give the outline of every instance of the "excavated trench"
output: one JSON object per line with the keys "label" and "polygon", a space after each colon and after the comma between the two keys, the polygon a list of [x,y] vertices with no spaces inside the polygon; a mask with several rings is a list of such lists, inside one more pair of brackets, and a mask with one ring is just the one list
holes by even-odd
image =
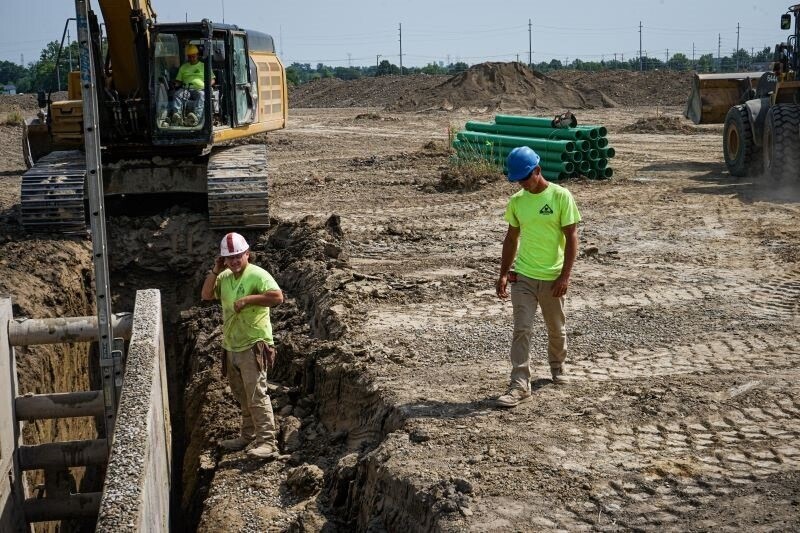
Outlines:
{"label": "excavated trench", "polygon": [[[253,261],[271,271],[286,294],[286,302],[272,311],[279,360],[269,380],[284,459],[265,464],[248,460],[244,454],[222,454],[217,442],[238,433],[239,410],[221,373],[221,317],[218,305],[200,303],[199,290],[206,272],[217,254],[219,232],[209,228],[203,216],[180,207],[147,217],[116,216],[108,220],[109,256],[114,311],[132,311],[137,289],[159,288],[162,298],[173,439],[172,529],[178,531],[259,530],[266,526],[299,530],[365,530],[378,525],[389,529],[429,530],[435,517],[428,497],[380,467],[388,435],[403,425],[403,416],[387,393],[376,388],[371,377],[369,349],[348,343],[348,329],[356,319],[354,293],[345,288],[359,278],[350,267],[338,217],[292,223],[275,220],[267,231],[245,233],[253,252]],[[22,235],[2,244],[3,256],[17,261],[0,261],[0,291],[13,297],[15,317],[80,316],[94,314],[91,246],[87,240],[63,238],[41,239]],[[18,350],[21,393],[60,392],[92,389],[90,359],[86,345],[53,345]],[[85,418],[25,425],[26,443],[93,438],[98,434],[95,424]],[[98,490],[102,472],[96,476],[75,472],[76,483],[84,490]],[[37,525],[37,531],[91,531],[92,524]],[[228,499],[226,495],[252,491],[253,500]],[[42,480],[34,475],[29,479],[35,486]],[[269,517],[258,509],[269,508]]]}
{"label": "excavated trench", "polygon": [[[219,231],[211,230],[202,216],[178,208],[152,217],[119,217],[109,220],[110,262],[114,309],[132,309],[136,289],[160,288],[162,299],[173,433],[172,530],[179,531],[255,530],[264,526],[297,529],[365,530],[378,524],[415,530],[429,530],[434,516],[426,496],[418,494],[401,480],[392,479],[381,467],[376,449],[404,420],[386,393],[377,390],[370,378],[368,350],[347,344],[348,324],[354,320],[344,287],[354,280],[337,217],[291,223],[274,220],[270,230],[244,233],[252,249],[252,261],[271,271],[286,294],[286,302],[273,310],[272,317],[279,357],[270,379],[271,396],[280,432],[281,461],[265,464],[248,460],[244,454],[223,454],[216,442],[238,434],[239,410],[221,373],[221,314],[218,305],[200,303],[199,292],[204,276],[216,256]],[[226,501],[225,493],[254,490],[255,497],[240,505]],[[263,507],[270,507],[265,520]]]}

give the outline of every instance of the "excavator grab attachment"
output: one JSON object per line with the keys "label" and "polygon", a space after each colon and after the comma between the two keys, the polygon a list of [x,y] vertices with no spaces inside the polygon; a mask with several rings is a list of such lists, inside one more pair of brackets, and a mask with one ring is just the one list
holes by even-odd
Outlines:
{"label": "excavator grab attachment", "polygon": [[707,74],[695,74],[692,81],[692,87],[685,111],[684,116],[690,119],[696,124],[719,124],[724,122],[727,114],[730,109],[748,99],[750,94],[754,91],[764,72],[744,72],[742,73]]}

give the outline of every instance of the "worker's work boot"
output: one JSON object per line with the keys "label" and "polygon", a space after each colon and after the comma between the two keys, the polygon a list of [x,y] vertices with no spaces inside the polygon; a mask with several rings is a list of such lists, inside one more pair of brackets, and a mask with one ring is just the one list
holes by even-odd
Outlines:
{"label": "worker's work boot", "polygon": [[234,451],[239,451],[244,449],[253,441],[240,436],[232,439],[223,440],[219,442],[220,446],[227,450]]}
{"label": "worker's work boot", "polygon": [[247,454],[251,457],[259,459],[269,460],[277,458],[279,454],[278,448],[276,442],[263,442],[247,450]]}
{"label": "worker's work boot", "polygon": [[552,368],[551,371],[552,382],[557,385],[566,385],[574,382],[574,378],[568,374],[566,374],[563,368]]}
{"label": "worker's work boot", "polygon": [[510,408],[515,407],[521,403],[528,401],[531,397],[531,393],[527,390],[524,390],[520,388],[512,387],[503,395],[499,396],[496,400],[497,406],[501,407]]}
{"label": "worker's work boot", "polygon": [[192,113],[188,113],[186,116],[185,121],[185,125],[191,127],[196,126],[199,122],[199,120],[196,114]]}
{"label": "worker's work boot", "polygon": [[174,126],[181,126],[183,125],[183,121],[179,113],[176,112],[171,115],[170,120],[171,124]]}

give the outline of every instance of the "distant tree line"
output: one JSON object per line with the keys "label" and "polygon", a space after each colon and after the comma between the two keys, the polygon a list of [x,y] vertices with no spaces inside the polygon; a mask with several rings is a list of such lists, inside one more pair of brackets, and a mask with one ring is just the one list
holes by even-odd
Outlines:
{"label": "distant tree line", "polygon": [[[387,60],[382,60],[377,65],[365,66],[333,67],[318,63],[314,69],[310,64],[292,63],[286,70],[288,83],[295,85],[305,83],[316,79],[331,78],[336,78],[344,80],[352,80],[367,77],[372,77],[388,75],[401,75],[400,67]],[[402,67],[402,74],[406,75],[417,74],[440,75],[452,75],[468,69],[469,65],[463,62],[457,62],[446,65],[442,62],[439,63],[431,63],[423,67]]]}
{"label": "distant tree line", "polygon": [[738,70],[743,71],[751,70],[754,64],[762,65],[773,61],[773,49],[767,47],[751,55],[748,51],[741,49],[730,56],[716,57],[712,54],[705,54],[700,56],[694,61],[682,53],[673,54],[667,61],[644,55],[641,59],[637,56],[624,61],[613,60],[589,61],[575,59],[566,64],[557,59],[546,62],[535,63],[534,68],[542,72],[564,69],[591,71],[610,70],[661,70],[690,71],[695,70],[701,73],[720,72],[736,72],[738,59]]}
{"label": "distant tree line", "polygon": [[[62,50],[57,72],[56,61],[59,49],[59,41],[51,41],[41,52],[39,59],[26,67],[7,61],[0,61],[0,85],[14,84],[19,94],[41,90],[47,91],[66,90],[70,52],[74,69],[78,68],[79,55],[78,42],[73,42]],[[664,70],[710,72],[736,72],[738,63],[740,71],[752,70],[754,63],[761,67],[772,60],[773,50],[767,47],[751,55],[747,50],[741,49],[735,53],[718,59],[711,54],[701,55],[694,61],[682,53],[675,53],[666,60],[644,56],[641,61],[641,69],[646,70]],[[400,67],[387,60],[382,60],[377,65],[363,66],[334,67],[319,63],[314,67],[308,63],[293,63],[286,69],[288,83],[296,85],[323,78],[336,78],[344,80],[353,80],[358,78],[401,74]],[[543,73],[561,69],[592,71],[620,69],[629,70],[640,70],[640,57],[633,57],[623,61],[619,60],[585,61],[577,58],[567,63],[557,59],[536,63],[533,67]],[[441,61],[430,63],[423,67],[403,67],[402,74],[453,75],[468,69],[470,65],[464,62],[446,64]]]}
{"label": "distant tree line", "polygon": [[68,74],[70,69],[70,51],[72,59],[72,69],[79,69],[79,48],[77,42],[72,42],[69,48],[65,46],[61,53],[58,72],[56,68],[56,60],[58,56],[59,46],[59,41],[52,41],[41,51],[39,59],[25,67],[9,61],[0,61],[0,85],[13,84],[18,93],[34,92],[40,90],[49,91],[66,90]]}

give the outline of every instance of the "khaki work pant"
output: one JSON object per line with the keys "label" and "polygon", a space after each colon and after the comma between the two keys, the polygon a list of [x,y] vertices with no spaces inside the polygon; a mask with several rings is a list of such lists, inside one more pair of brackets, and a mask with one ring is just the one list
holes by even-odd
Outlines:
{"label": "khaki work pant", "polygon": [[564,309],[564,297],[552,297],[553,281],[537,280],[518,274],[517,281],[511,284],[511,299],[513,307],[514,327],[510,357],[512,364],[511,387],[530,390],[530,372],[529,355],[533,324],[538,304],[541,308],[548,335],[548,360],[551,370],[561,368],[566,357],[566,333]]}
{"label": "khaki work pant", "polygon": [[236,352],[226,351],[227,363],[227,377],[233,393],[241,407],[241,436],[249,441],[255,439],[257,444],[276,442],[275,425],[272,407],[267,388],[267,372],[259,369],[255,354],[250,350]]}

